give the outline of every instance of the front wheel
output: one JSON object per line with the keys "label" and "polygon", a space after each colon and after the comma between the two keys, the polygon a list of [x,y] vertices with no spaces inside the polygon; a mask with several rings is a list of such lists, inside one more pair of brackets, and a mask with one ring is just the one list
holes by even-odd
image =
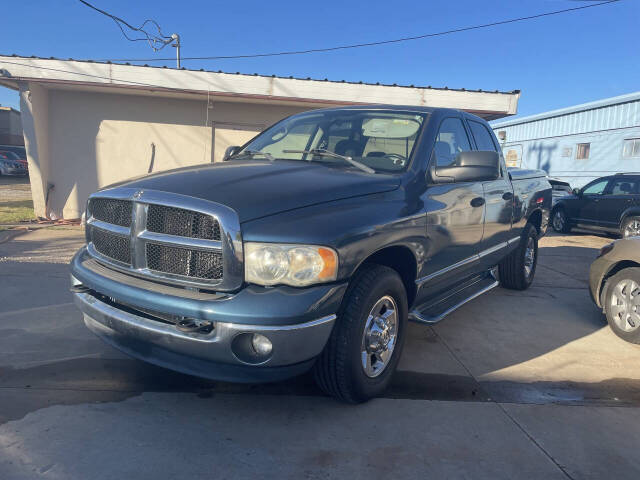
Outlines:
{"label": "front wheel", "polygon": [[314,375],[317,383],[324,392],[348,403],[360,403],[379,395],[386,389],[396,368],[403,348],[407,325],[408,306],[405,288],[397,272],[389,267],[377,265],[366,265],[354,278],[341,307],[336,325],[324,350],[318,358],[314,367]]}
{"label": "front wheel", "polygon": [[530,286],[534,278],[537,265],[538,253],[538,236],[536,228],[532,224],[527,224],[520,240],[518,247],[505,258],[499,265],[499,270],[500,282],[503,287],[516,290],[525,290]]}
{"label": "front wheel", "polygon": [[623,339],[632,343],[640,344],[640,268],[636,267],[621,270],[607,281],[607,285],[605,299],[605,311],[608,323],[613,332]]}

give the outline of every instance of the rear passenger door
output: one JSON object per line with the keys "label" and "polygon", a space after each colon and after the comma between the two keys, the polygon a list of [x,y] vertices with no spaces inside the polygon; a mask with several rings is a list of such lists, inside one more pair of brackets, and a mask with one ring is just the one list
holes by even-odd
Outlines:
{"label": "rear passenger door", "polygon": [[[479,253],[487,266],[491,266],[504,257],[503,249],[507,247],[508,243],[512,236],[511,232],[513,213],[513,189],[504,165],[501,164],[501,178],[483,183],[483,190],[486,203],[485,212],[484,232]],[[467,121],[478,151],[499,151],[493,136],[483,123],[469,119]]]}
{"label": "rear passenger door", "polygon": [[604,196],[600,201],[598,223],[603,227],[611,231],[619,232],[620,222],[623,212],[637,204],[638,206],[638,182],[637,177],[622,175],[611,179]]}

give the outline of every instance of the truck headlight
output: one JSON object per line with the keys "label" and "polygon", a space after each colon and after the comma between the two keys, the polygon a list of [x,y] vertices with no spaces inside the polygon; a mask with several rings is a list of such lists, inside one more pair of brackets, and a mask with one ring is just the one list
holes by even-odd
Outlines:
{"label": "truck headlight", "polygon": [[334,281],[337,277],[338,265],[338,257],[336,252],[331,248],[319,246],[266,243],[248,242],[244,244],[245,258],[245,280],[250,283],[265,285],[287,284],[293,286],[305,286],[317,283]]}

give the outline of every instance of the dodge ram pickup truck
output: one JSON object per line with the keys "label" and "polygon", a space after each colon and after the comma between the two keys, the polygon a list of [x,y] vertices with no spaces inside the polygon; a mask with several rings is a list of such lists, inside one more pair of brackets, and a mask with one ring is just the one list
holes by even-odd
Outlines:
{"label": "dodge ram pickup truck", "polygon": [[283,119],[241,147],[229,147],[222,162],[154,174],[107,187],[89,197],[86,214],[86,244],[71,261],[72,293],[88,328],[110,344],[132,356],[177,371],[223,381],[258,382],[282,380],[312,370],[321,390],[344,401],[358,403],[380,394],[390,382],[406,340],[408,320],[431,325],[479,295],[501,284],[505,288],[526,289],[535,277],[539,238],[546,232],[553,193],[543,171],[507,170],[493,131],[483,119],[459,110],[427,107],[361,106],[308,111]]}

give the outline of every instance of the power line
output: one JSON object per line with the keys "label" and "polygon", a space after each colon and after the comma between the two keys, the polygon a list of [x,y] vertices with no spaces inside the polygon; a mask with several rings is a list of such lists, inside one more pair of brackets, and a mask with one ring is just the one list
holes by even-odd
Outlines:
{"label": "power line", "polygon": [[[513,23],[536,19],[549,16],[556,15],[619,2],[620,0],[608,0],[597,3],[538,14],[499,21],[485,24],[463,27],[445,31],[395,39],[338,46],[323,48],[265,53],[257,54],[192,57],[183,57],[182,60],[214,60],[237,59],[293,55],[307,54],[376,46],[397,43],[441,36],[468,31],[481,29]],[[148,58],[146,59],[100,59],[97,61],[149,62],[173,60],[170,58]]]}
{"label": "power line", "polygon": [[[174,40],[174,36],[167,36],[162,33],[161,28],[155,20],[151,19],[146,19],[140,27],[135,27],[133,26],[123,19],[107,12],[95,6],[84,0],[78,0],[84,5],[112,19],[120,29],[126,39],[133,42],[138,41],[146,41],[156,51],[160,50],[170,43]],[[123,26],[135,32],[139,32],[143,34],[145,38],[130,38]],[[148,24],[152,24],[156,27],[158,34],[149,33],[143,28]]]}

